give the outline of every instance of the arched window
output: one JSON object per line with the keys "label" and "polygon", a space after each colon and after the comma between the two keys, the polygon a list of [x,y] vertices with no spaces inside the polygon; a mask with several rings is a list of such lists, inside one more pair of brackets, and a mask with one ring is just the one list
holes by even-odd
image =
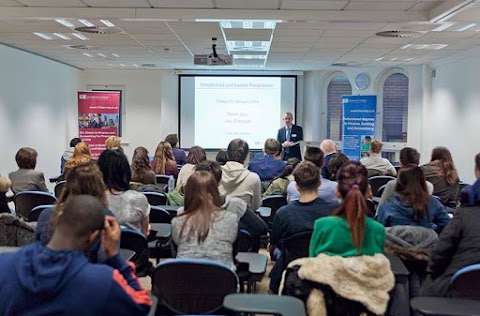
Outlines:
{"label": "arched window", "polygon": [[341,141],[342,137],[342,96],[348,95],[352,95],[352,88],[348,78],[342,75],[334,77],[330,82],[327,88],[327,138],[337,141]]}
{"label": "arched window", "polygon": [[383,86],[383,119],[382,140],[385,142],[407,142],[408,105],[409,81],[408,77],[402,73],[394,73],[389,76],[386,79]]}

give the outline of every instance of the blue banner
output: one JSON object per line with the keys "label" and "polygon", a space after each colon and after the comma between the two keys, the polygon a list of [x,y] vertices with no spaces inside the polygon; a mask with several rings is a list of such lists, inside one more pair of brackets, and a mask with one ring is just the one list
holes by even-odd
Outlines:
{"label": "blue banner", "polygon": [[376,129],[376,110],[377,96],[342,96],[343,116],[342,141],[342,152],[351,160],[357,161],[369,152],[371,140],[374,140]]}

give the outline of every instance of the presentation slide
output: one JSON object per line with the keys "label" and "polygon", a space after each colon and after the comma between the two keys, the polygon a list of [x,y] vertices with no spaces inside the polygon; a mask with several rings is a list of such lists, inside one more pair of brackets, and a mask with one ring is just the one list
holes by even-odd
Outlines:
{"label": "presentation slide", "polygon": [[251,77],[237,76],[195,76],[191,77],[182,77],[180,81],[181,105],[180,114],[180,137],[181,147],[187,148],[197,144],[206,149],[215,149],[226,148],[232,139],[239,138],[246,140],[251,149],[262,149],[266,138],[276,138],[277,132],[282,125],[282,113],[287,111],[295,113],[295,77],[269,77],[255,76]]}

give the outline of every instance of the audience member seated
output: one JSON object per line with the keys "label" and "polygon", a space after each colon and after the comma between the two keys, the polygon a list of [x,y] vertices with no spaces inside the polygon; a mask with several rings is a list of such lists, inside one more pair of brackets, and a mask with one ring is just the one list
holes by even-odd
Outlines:
{"label": "audience member seated", "polygon": [[[255,236],[266,235],[268,232],[268,227],[263,219],[262,219],[251,210],[247,206],[246,202],[236,197],[220,196],[221,208],[229,212],[233,212],[237,215],[241,229],[247,230],[250,234]],[[209,171],[214,177],[218,186],[220,186],[222,177],[222,171],[221,164],[215,161],[204,160],[196,165],[196,171]]]}
{"label": "audience member seated", "polygon": [[34,170],[36,166],[37,158],[38,154],[36,150],[32,148],[26,147],[21,147],[18,151],[15,157],[16,162],[19,168],[19,170],[10,173],[9,177],[12,183],[11,188],[15,194],[22,191],[40,191],[49,192],[45,184],[45,180],[43,172],[38,171]]}
{"label": "audience member seated", "polygon": [[61,161],[61,167],[60,174],[63,174],[64,172],[64,166],[66,162],[72,158],[74,150],[74,148],[78,143],[82,141],[80,138],[75,138],[71,139],[69,144],[70,148],[66,149],[62,156]]}
{"label": "audience member seated", "polygon": [[185,207],[179,209],[180,215],[172,219],[172,239],[178,247],[177,254],[177,258],[202,258],[216,260],[234,268],[233,257],[233,246],[238,234],[238,223],[237,214],[222,209],[217,184],[212,174],[206,171],[197,171],[190,178],[185,187]]}
{"label": "audience member seated", "polygon": [[333,155],[337,153],[337,147],[334,141],[330,139],[326,139],[321,142],[320,147],[320,148],[324,154],[324,166],[322,169],[321,174],[323,178],[327,179],[331,179],[333,175],[330,172],[329,164],[330,160],[333,156]]}
{"label": "audience member seated", "polygon": [[450,151],[445,147],[435,147],[432,151],[431,160],[429,163],[421,167],[425,175],[426,180],[432,183],[434,188],[433,195],[438,196],[443,204],[446,205],[451,201],[455,201],[459,186],[459,179]]}
{"label": "audience member seated", "polygon": [[[320,169],[311,162],[306,161],[299,164],[295,169],[293,173],[300,196],[300,200],[295,200],[279,209],[274,216],[272,236],[270,242],[281,250],[281,241],[288,238],[303,232],[309,232],[313,231],[314,223],[317,219],[326,216],[331,215],[336,207],[338,207],[338,202],[327,201],[318,196],[318,187],[322,185],[320,178]],[[282,254],[277,259],[275,265],[272,269],[270,275],[270,289],[276,293],[280,284],[282,273],[288,264]]]}
{"label": "audience member seated", "polygon": [[289,158],[286,162],[285,168],[281,174],[270,183],[265,192],[262,196],[264,198],[271,195],[287,195],[287,188],[290,182],[294,181],[294,177],[292,173],[295,168],[301,161],[297,158]]}
{"label": "audience member seated", "polygon": [[479,188],[474,186],[478,181],[479,178],[480,180],[480,153],[475,156],[475,166],[474,171],[475,173],[475,177],[477,180],[474,185],[470,185],[465,187],[460,193],[459,191],[459,201],[462,206],[468,206],[475,205],[475,195],[477,190],[478,192]]}
{"label": "audience member seated", "polygon": [[369,177],[373,176],[384,175],[396,176],[397,173],[395,167],[391,164],[389,160],[381,157],[381,153],[383,145],[380,141],[376,140],[371,142],[370,149],[370,156],[362,158],[360,162],[367,168]]}
{"label": "audience member seated", "polygon": [[88,144],[84,142],[80,142],[75,146],[72,158],[66,162],[64,167],[64,171],[61,177],[59,177],[59,181],[64,180],[68,177],[68,173],[76,166],[84,164],[96,163],[92,158],[90,149]]}
{"label": "audience member seated", "polygon": [[121,146],[121,138],[117,136],[111,136],[107,138],[105,142],[106,150],[111,150],[118,149],[122,151],[123,153],[123,149]]}
{"label": "audience member seated", "polygon": [[[16,252],[0,254],[0,265],[2,272],[0,276],[0,292],[10,294],[0,296],[0,315],[50,315],[54,314],[71,315],[147,315],[151,305],[150,295],[141,285],[136,277],[132,268],[120,255],[118,251],[120,236],[120,227],[114,218],[103,215],[104,204],[93,196],[81,195],[67,199],[50,242],[46,246],[39,242],[28,245]],[[101,234],[103,249],[108,260],[102,265],[88,263],[83,254]]]}
{"label": "audience member seated", "polygon": [[366,216],[367,209],[366,200],[369,196],[367,169],[358,162],[350,162],[339,170],[338,177],[338,193],[342,200],[341,205],[335,210],[334,215],[321,218],[315,221],[314,229],[310,245],[310,258],[301,258],[290,263],[284,275],[284,284],[281,294],[295,296],[305,301],[308,315],[385,315],[389,300],[389,291],[393,288],[395,280],[388,259],[382,254],[385,241],[385,227]]}
{"label": "audience member seated", "polygon": [[[103,214],[107,216],[115,216],[108,208],[108,204],[105,189],[105,185],[100,171],[97,165],[87,165],[75,166],[69,174],[65,186],[57,203],[55,209],[49,208],[45,209],[40,215],[37,222],[35,233],[35,239],[46,245],[52,237],[55,226],[68,198],[80,195],[90,195],[95,197],[101,202],[104,207]],[[90,262],[103,262],[107,259],[100,246],[100,237],[95,240],[92,245],[85,254]]]}
{"label": "audience member seated", "polygon": [[145,147],[140,146],[135,149],[132,159],[131,170],[132,176],[131,181],[140,184],[149,185],[147,184],[157,185],[155,174],[152,170],[150,163],[148,151]]}
{"label": "audience member seated", "polygon": [[[400,150],[400,167],[402,168],[408,165],[414,165],[419,166],[420,154],[415,148],[409,147],[405,147]],[[395,194],[395,190],[397,182],[397,180],[390,180],[387,184],[381,196],[380,205],[383,203]],[[433,184],[427,181],[426,180],[426,185],[428,194],[432,195],[433,191]]]}
{"label": "audience member seated", "polygon": [[8,199],[6,195],[6,194],[10,189],[11,185],[11,181],[7,178],[3,177],[0,176],[0,213],[11,213],[11,211],[9,207],[8,206]]}
{"label": "audience member seated", "polygon": [[420,226],[433,229],[438,233],[442,231],[449,221],[449,217],[447,212],[439,200],[429,194],[426,185],[425,177],[420,167],[413,164],[401,168],[398,176],[395,190],[395,194],[380,206],[377,215],[377,220],[386,227],[401,225],[405,225]]}
{"label": "audience member seated", "polygon": [[98,164],[103,175],[104,182],[106,187],[106,191],[108,206],[118,220],[120,225],[140,231],[147,237],[149,234],[149,220],[150,206],[147,199],[143,194],[133,190],[129,190],[129,183],[131,179],[131,170],[127,158],[123,152],[119,150],[105,150],[99,155]]}
{"label": "audience member seated", "polygon": [[261,182],[270,181],[274,178],[280,175],[283,171],[285,167],[285,162],[281,158],[280,154],[281,150],[281,147],[277,140],[272,138],[268,138],[265,143],[263,150],[263,154],[258,158],[256,158],[249,163],[248,169],[253,172],[259,175]]}
{"label": "audience member seated", "polygon": [[[480,180],[477,180],[470,188],[469,203],[456,209],[455,215],[448,224],[440,235],[437,243],[431,254],[427,272],[429,273],[423,285],[422,291],[424,296],[433,296],[448,297],[454,295],[449,286],[451,278],[457,271],[469,265],[480,263],[480,222],[478,219],[480,212]],[[476,172],[480,161],[480,153],[475,156]]]}
{"label": "audience member seated", "polygon": [[171,145],[172,149],[173,155],[178,166],[179,165],[184,165],[186,162],[186,154],[184,150],[179,148],[178,147],[179,140],[177,134],[170,134],[166,136],[165,141],[166,142],[167,142]]}
{"label": "audience member seated", "polygon": [[[331,155],[331,156],[328,168],[328,173],[332,176],[330,176],[329,180],[333,181],[337,181],[337,176],[338,170],[350,161],[346,155],[342,153],[335,153]],[[325,168],[321,169],[324,170]]]}
{"label": "audience member seated", "polygon": [[[320,174],[320,178],[322,185],[318,189],[318,195],[323,199],[330,202],[338,202],[337,194],[336,196],[337,183],[323,178]],[[320,171],[324,165],[324,156],[322,151],[320,148],[312,147],[308,147],[304,155],[304,160],[312,162]],[[300,194],[296,186],[296,181],[291,181],[287,188],[287,201],[290,202],[294,200],[298,200],[300,198]]]}
{"label": "audience member seated", "polygon": [[217,153],[216,157],[216,161],[220,163],[222,166],[226,164],[227,160],[227,154],[226,150],[221,150]]}
{"label": "audience member seated", "polygon": [[193,173],[195,170],[195,165],[205,160],[206,160],[206,154],[203,148],[199,146],[194,146],[189,149],[188,155],[186,159],[186,163],[181,169],[178,175],[177,186],[185,185],[187,183],[188,179]]}
{"label": "audience member seated", "polygon": [[350,162],[341,168],[338,173],[338,187],[337,191],[339,196],[342,200],[341,204],[335,211],[333,215],[316,220],[314,225],[314,229],[310,245],[310,256],[315,257],[322,253],[333,256],[340,256],[345,257],[363,255],[367,255],[371,256],[384,251],[385,237],[385,228],[374,220],[366,216],[368,211],[366,203],[366,199],[371,195],[368,188],[368,173],[365,167],[361,164],[357,162]]}
{"label": "audience member seated", "polygon": [[259,176],[255,173],[249,171],[244,165],[245,162],[249,153],[249,146],[243,139],[234,139],[228,144],[227,153],[228,161],[222,168],[222,182],[219,188],[221,195],[234,197],[238,197],[245,201],[250,209],[255,211],[259,207],[261,206],[261,184]]}
{"label": "audience member seated", "polygon": [[152,165],[152,169],[156,174],[169,176],[170,174],[176,178],[178,177],[178,170],[176,162],[173,154],[171,145],[167,142],[161,141],[157,147]]}

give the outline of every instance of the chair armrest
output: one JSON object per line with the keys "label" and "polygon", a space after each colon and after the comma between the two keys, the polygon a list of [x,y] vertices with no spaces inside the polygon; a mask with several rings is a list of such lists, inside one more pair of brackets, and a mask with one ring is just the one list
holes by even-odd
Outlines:
{"label": "chair armrest", "polygon": [[418,311],[424,315],[440,315],[457,316],[480,315],[480,301],[474,300],[455,298],[431,297],[416,297],[411,300],[410,304],[414,311]]}
{"label": "chair armrest", "polygon": [[303,302],[295,297],[287,296],[264,295],[254,294],[230,294],[225,297],[223,303],[224,307],[235,312],[255,313],[264,314],[272,314],[286,316],[305,316],[305,308]]}

